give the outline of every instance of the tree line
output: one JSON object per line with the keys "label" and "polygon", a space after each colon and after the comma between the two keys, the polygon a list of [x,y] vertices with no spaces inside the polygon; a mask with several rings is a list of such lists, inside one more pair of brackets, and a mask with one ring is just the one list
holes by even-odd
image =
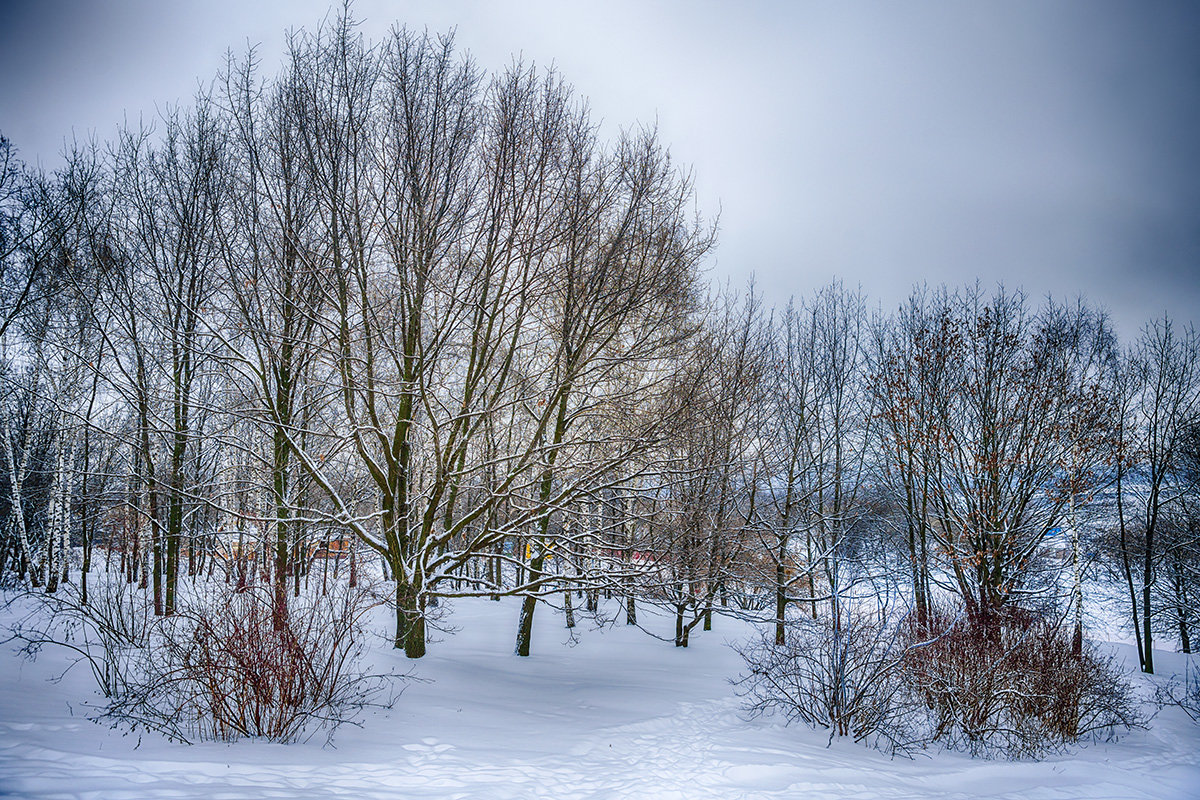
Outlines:
{"label": "tree line", "polygon": [[291,604],[329,568],[381,573],[395,609],[394,645],[416,659],[426,653],[427,623],[440,598],[522,596],[515,650],[526,656],[538,607],[598,612],[600,596],[620,598],[628,624],[644,602],[672,613],[679,647],[718,610],[755,616],[785,645],[790,619],[819,618],[842,631],[863,599],[924,626],[942,618],[947,602],[984,624],[1017,608],[1068,620],[1076,653],[1083,646],[1085,576],[1120,586],[1144,671],[1152,672],[1155,636],[1169,636],[1190,652],[1197,622],[1197,481],[1200,477],[1200,340],[1163,318],[1122,347],[1103,312],[1083,302],[1034,304],[1018,291],[919,287],[891,314],[872,310],[864,294],[835,283],[781,308],[766,308],[752,285],[740,293],[706,285],[702,270],[717,228],[696,211],[691,179],[652,129],[631,128],[606,141],[586,104],[556,72],[519,62],[490,75],[454,47],[453,39],[396,28],[381,42],[368,42],[345,15],[314,31],[292,35],[282,70],[265,77],[255,53],[231,59],[206,93],[146,125],[125,125],[111,142],[75,144],[53,175],[25,169],[7,139],[0,144],[0,516],[0,579],[54,593],[71,581],[87,604],[88,576],[100,564],[140,591],[156,616],[175,615],[189,583],[216,575],[236,585],[267,584],[274,630],[287,627]]}

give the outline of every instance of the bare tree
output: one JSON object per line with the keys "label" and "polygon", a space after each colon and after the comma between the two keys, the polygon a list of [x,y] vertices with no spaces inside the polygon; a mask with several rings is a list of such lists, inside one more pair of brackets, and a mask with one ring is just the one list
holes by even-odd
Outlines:
{"label": "bare tree", "polygon": [[[396,30],[377,50],[367,46],[344,15],[331,28],[293,42],[296,125],[304,181],[315,197],[315,245],[296,252],[318,278],[324,311],[308,313],[325,383],[340,401],[301,427],[281,426],[303,470],[331,498],[331,521],[346,526],[383,557],[396,584],[397,644],[414,658],[424,653],[424,607],[442,593],[495,593],[498,587],[463,580],[471,560],[516,534],[531,541],[528,563],[519,556],[520,590],[529,596],[522,628],[528,630],[535,596],[562,581],[544,570],[553,513],[593,492],[650,439],[646,420],[633,417],[604,431],[621,402],[633,403],[661,380],[661,352],[682,335],[695,263],[711,240],[683,215],[691,193],[651,134],[624,140],[610,157],[596,150],[587,118],[558,77],[516,65],[488,85],[470,60],[455,55],[452,40]],[[361,517],[354,498],[341,495],[330,464],[362,473],[380,500],[374,513]],[[560,462],[570,452],[571,470]]]}
{"label": "bare tree", "polygon": [[1096,499],[1099,490],[1107,485],[1114,465],[1117,437],[1113,422],[1118,408],[1104,389],[1117,359],[1116,339],[1104,315],[1078,301],[1072,307],[1049,303],[1043,311],[1042,335],[1057,349],[1060,361],[1058,378],[1050,378],[1060,385],[1065,416],[1064,424],[1051,431],[1059,440],[1059,479],[1054,489],[1067,496],[1066,524],[1070,531],[1070,552],[1072,587],[1068,606],[1073,614],[1073,651],[1077,657],[1083,653],[1083,592],[1082,511]]}
{"label": "bare tree", "polygon": [[326,330],[320,325],[324,299],[319,271],[323,254],[316,227],[316,190],[304,165],[303,116],[307,110],[301,92],[300,61],[293,61],[279,80],[264,87],[258,82],[252,53],[243,64],[230,63],[224,77],[224,99],[232,129],[233,190],[219,220],[225,273],[222,318],[212,314],[209,329],[221,340],[223,354],[239,379],[233,385],[243,398],[238,404],[269,436],[268,472],[273,509],[274,626],[281,631],[286,621],[289,571],[293,578],[295,594],[299,592],[305,516],[296,517],[301,480],[293,459],[293,448],[313,411],[304,404]]}
{"label": "bare tree", "polygon": [[1163,318],[1147,325],[1137,343],[1134,356],[1127,363],[1122,407],[1129,412],[1119,433],[1128,443],[1130,470],[1120,469],[1116,486],[1118,507],[1119,555],[1131,602],[1131,614],[1138,640],[1139,657],[1143,672],[1154,672],[1153,654],[1154,608],[1161,548],[1158,535],[1171,507],[1190,490],[1181,459],[1188,433],[1200,415],[1200,343],[1193,328],[1178,333],[1171,321]]}
{"label": "bare tree", "polygon": [[[983,618],[1010,602],[1049,590],[1051,575],[1034,571],[1043,541],[1063,519],[1072,504],[1099,479],[1098,467],[1111,451],[1103,437],[1070,436],[1083,420],[1100,419],[1105,407],[1095,371],[1071,371],[1080,359],[1072,352],[1077,343],[1050,316],[1031,315],[1022,296],[999,292],[988,300],[977,289],[952,299],[949,311],[932,327],[939,368],[946,370],[931,406],[916,402],[902,360],[890,359],[886,380],[897,388],[885,410],[892,432],[896,463],[919,465],[933,490],[931,532],[945,557],[953,588],[961,595],[971,615]],[[905,452],[905,439],[915,435],[929,438],[920,447],[933,461],[924,465]],[[1062,488],[1063,470],[1070,472],[1068,488]]]}
{"label": "bare tree", "polygon": [[[539,480],[538,504],[546,506],[564,474],[586,474],[602,452],[632,461],[654,443],[661,420],[652,412],[630,425],[629,409],[665,409],[652,398],[670,387],[661,368],[664,356],[675,352],[693,331],[691,320],[696,264],[712,243],[712,234],[688,218],[691,182],[677,172],[652,131],[622,139],[613,154],[596,152],[586,118],[578,115],[566,133],[565,197],[549,287],[537,311],[552,347],[544,392],[557,400],[546,436],[546,450]],[[552,541],[547,535],[550,521],[549,507],[538,523],[529,569],[536,581]],[[526,595],[519,624],[516,652],[527,656],[536,598]],[[608,439],[610,446],[597,448],[598,440]]]}
{"label": "bare tree", "polygon": [[881,318],[876,324],[874,389],[877,394],[881,456],[878,463],[881,476],[899,500],[915,611],[921,625],[929,618],[931,603],[930,571],[932,539],[931,525],[934,517],[937,437],[929,435],[928,422],[938,417],[938,404],[946,402],[948,393],[946,385],[951,369],[950,359],[957,342],[948,293],[943,289],[931,293],[923,288],[916,290],[895,317]]}
{"label": "bare tree", "polygon": [[0,134],[0,290],[0,338],[30,309],[54,300],[59,278],[56,259],[61,256],[64,239],[75,229],[82,206],[70,201],[71,167],[53,178],[30,172],[18,157],[16,149],[8,138]]}
{"label": "bare tree", "polygon": [[1165,580],[1160,581],[1159,622],[1161,630],[1178,634],[1181,650],[1186,653],[1194,652],[1196,627],[1200,620],[1194,600],[1200,596],[1200,423],[1193,422],[1184,436],[1175,472],[1179,490],[1169,508],[1161,542],[1165,569]]}
{"label": "bare tree", "polygon": [[190,491],[185,474],[197,434],[195,414],[201,402],[199,377],[209,357],[199,319],[213,289],[217,262],[216,213],[225,189],[222,130],[211,105],[202,97],[193,112],[167,114],[162,145],[154,146],[147,131],[124,131],[114,157],[114,205],[110,232],[102,246],[108,296],[114,307],[111,327],[103,331],[116,367],[110,386],[124,395],[135,410],[138,462],[148,501],[156,611],[169,614],[174,610],[186,499]]}
{"label": "bare tree", "polygon": [[712,300],[714,319],[692,343],[678,370],[676,389],[680,411],[656,455],[662,484],[653,494],[645,547],[652,561],[648,597],[666,605],[675,615],[675,646],[688,647],[691,631],[711,618],[712,602],[733,577],[735,564],[746,548],[755,497],[753,439],[767,362],[769,333],[762,315],[761,301],[752,290],[740,301],[731,295]]}

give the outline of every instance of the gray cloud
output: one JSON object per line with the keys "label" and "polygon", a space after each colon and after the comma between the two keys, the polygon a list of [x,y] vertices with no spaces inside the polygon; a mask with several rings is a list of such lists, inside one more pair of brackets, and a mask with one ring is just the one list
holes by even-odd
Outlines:
{"label": "gray cloud", "polygon": [[[1200,146],[1200,7],[1189,3],[1038,2],[913,4],[636,2],[378,2],[356,4],[366,34],[378,38],[394,20],[439,31],[457,25],[459,43],[488,68],[503,67],[516,52],[541,64],[556,63],[609,126],[655,122],[680,161],[694,166],[702,210],[721,213],[722,238],[712,273],[740,284],[751,271],[773,299],[804,293],[837,274],[889,307],[899,302],[914,282],[1003,282],[1035,296],[1084,294],[1109,308],[1127,338],[1148,318],[1166,312],[1183,321],[1200,320]],[[104,4],[52,0],[7,10],[0,50],[0,126],[30,159],[52,166],[64,135],[92,130],[109,137],[124,113],[153,115],[156,103],[184,101],[219,68],[225,49],[260,41],[266,65],[279,61],[285,26],[313,26],[328,12],[325,2],[271,3],[200,2]]]}

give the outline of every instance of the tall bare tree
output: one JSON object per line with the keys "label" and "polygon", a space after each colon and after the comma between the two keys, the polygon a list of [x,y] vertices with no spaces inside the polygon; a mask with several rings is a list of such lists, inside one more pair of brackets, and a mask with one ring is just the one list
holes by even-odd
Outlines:
{"label": "tall bare tree", "polygon": [[114,156],[114,203],[110,233],[102,253],[108,296],[116,309],[111,329],[105,331],[116,368],[111,386],[125,395],[136,412],[136,440],[152,538],[152,563],[156,613],[175,612],[179,561],[188,495],[187,467],[197,435],[198,379],[210,356],[200,316],[214,289],[218,262],[216,216],[225,192],[224,133],[214,107],[202,97],[193,111],[166,114],[161,144],[153,142],[149,130],[124,130]]}
{"label": "tall bare tree", "polygon": [[1200,340],[1192,328],[1179,332],[1168,318],[1148,323],[1138,341],[1132,359],[1126,363],[1124,406],[1130,413],[1121,432],[1128,440],[1130,470],[1120,472],[1117,486],[1121,563],[1131,601],[1131,614],[1135,630],[1140,629],[1138,640],[1139,656],[1143,672],[1153,673],[1153,634],[1155,626],[1155,597],[1162,554],[1159,541],[1160,527],[1166,520],[1170,507],[1190,490],[1181,458],[1189,432],[1200,417]]}

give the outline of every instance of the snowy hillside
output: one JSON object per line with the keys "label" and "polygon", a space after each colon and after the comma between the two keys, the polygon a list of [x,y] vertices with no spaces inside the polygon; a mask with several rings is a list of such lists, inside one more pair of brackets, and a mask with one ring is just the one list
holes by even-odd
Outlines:
{"label": "snowy hillside", "polygon": [[[896,760],[842,741],[826,747],[826,735],[801,727],[784,727],[771,720],[745,721],[731,679],[742,664],[725,642],[750,634],[746,623],[720,618],[685,651],[621,625],[597,631],[582,627],[573,646],[558,614],[538,616],[532,658],[511,655],[517,602],[458,601],[444,621],[459,630],[431,644],[428,656],[413,665],[380,640],[373,654],[376,669],[411,670],[412,678],[392,709],[366,714],[361,727],[343,726],[328,747],[321,735],[293,747],[260,743],[178,745],[151,733],[127,734],[88,722],[84,699],[96,697],[89,674],[80,666],[58,683],[51,682],[67,662],[62,651],[46,651],[32,664],[6,651],[0,658],[0,796],[27,798],[409,798],[855,798],[1186,798],[1200,795],[1200,730],[1177,709],[1165,709],[1146,730],[1037,763],[990,762],[942,752]],[[1160,653],[1163,675],[1183,669],[1183,656]],[[378,608],[377,631],[388,630],[388,611]],[[651,629],[666,635],[669,620],[650,620]],[[1128,663],[1137,664],[1129,647],[1115,645]]]}

